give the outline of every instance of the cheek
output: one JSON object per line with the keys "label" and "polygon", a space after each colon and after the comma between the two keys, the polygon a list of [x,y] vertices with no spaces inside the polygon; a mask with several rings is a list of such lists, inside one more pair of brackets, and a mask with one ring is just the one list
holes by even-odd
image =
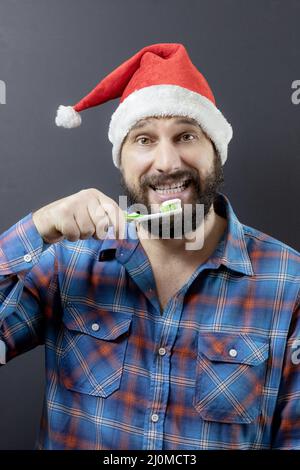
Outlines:
{"label": "cheek", "polygon": [[210,141],[206,141],[196,146],[186,150],[183,155],[182,159],[188,166],[192,167],[197,170],[201,178],[205,178],[209,174],[210,174],[213,168],[214,160],[214,147]]}
{"label": "cheek", "polygon": [[122,168],[125,176],[128,181],[138,181],[142,175],[146,172],[151,164],[150,159],[145,156],[137,154],[137,152],[129,151],[131,150],[127,150],[122,153]]}

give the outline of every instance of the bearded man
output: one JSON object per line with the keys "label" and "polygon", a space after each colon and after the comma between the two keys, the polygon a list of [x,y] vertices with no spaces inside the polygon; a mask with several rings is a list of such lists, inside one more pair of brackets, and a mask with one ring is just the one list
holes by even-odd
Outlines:
{"label": "bearded man", "polygon": [[[159,216],[156,225],[148,221],[127,222],[124,209],[97,188],[87,189],[49,204],[24,217],[0,237],[0,353],[1,364],[40,344],[44,344],[46,353],[46,390],[38,449],[142,449],[146,450],[203,449],[300,449],[300,325],[299,316],[300,254],[285,244],[239,221],[228,199],[220,190],[232,128],[218,108],[208,83],[191,61],[182,44],[155,44],[142,49],[107,76],[85,97],[74,106],[60,106],[56,119],[57,125],[69,128],[80,125],[83,110],[120,96],[120,103],[110,121],[109,138],[113,145],[113,162],[120,169],[122,185],[130,205],[141,205],[151,214],[166,200],[177,198],[183,210],[188,205],[191,211]],[[202,242],[190,250],[187,245],[196,239]],[[164,224],[168,225],[169,237],[164,236]]]}

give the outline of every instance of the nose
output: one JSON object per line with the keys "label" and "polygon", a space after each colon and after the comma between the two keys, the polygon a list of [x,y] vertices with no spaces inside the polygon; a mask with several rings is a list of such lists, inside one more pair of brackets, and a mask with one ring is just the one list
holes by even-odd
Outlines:
{"label": "nose", "polygon": [[155,149],[154,161],[153,165],[156,171],[161,172],[169,173],[179,169],[181,165],[181,160],[180,155],[178,150],[173,143],[167,140],[161,140]]}

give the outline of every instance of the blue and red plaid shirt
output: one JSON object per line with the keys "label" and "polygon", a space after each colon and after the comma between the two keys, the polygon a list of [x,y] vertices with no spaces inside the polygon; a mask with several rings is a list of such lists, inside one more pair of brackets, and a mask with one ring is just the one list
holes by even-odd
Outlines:
{"label": "blue and red plaid shirt", "polygon": [[300,449],[300,321],[299,316],[300,256],[298,252],[265,234],[239,222],[226,196],[220,193],[215,206],[217,212],[228,219],[228,227],[214,252],[207,261],[199,266],[188,281],[170,300],[161,315],[151,264],[133,231],[134,224],[128,224],[126,240],[114,240],[108,235],[104,241],[92,239],[75,242],[64,241],[51,245],[44,244],[34,225],[30,213],[0,237],[0,310],[2,349],[5,343],[6,361],[38,345],[44,344],[46,353],[46,379],[45,402],[38,445],[39,449],[143,449],[147,450],[202,449]]}

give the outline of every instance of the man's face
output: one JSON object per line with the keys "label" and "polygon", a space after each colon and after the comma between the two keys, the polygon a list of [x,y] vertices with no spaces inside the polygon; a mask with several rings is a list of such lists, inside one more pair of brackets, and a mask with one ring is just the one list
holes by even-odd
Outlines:
{"label": "man's face", "polygon": [[[194,209],[196,204],[204,204],[204,216],[206,216],[213,202],[219,187],[223,180],[222,165],[213,145],[201,129],[197,122],[190,118],[180,117],[168,117],[158,118],[141,119],[130,131],[123,144],[121,152],[121,182],[129,201],[129,205],[144,204],[151,213],[151,204],[160,204],[165,200],[177,198],[181,199],[182,204],[192,204]],[[193,226],[193,231],[197,227]]]}

